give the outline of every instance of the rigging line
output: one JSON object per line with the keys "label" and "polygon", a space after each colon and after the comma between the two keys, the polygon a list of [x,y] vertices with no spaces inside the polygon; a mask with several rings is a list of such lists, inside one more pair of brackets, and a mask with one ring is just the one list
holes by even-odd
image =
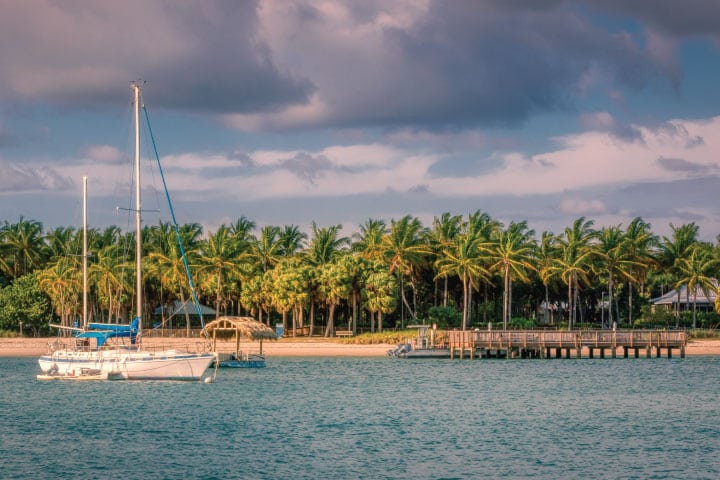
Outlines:
{"label": "rigging line", "polygon": [[[145,114],[147,126],[161,178],[173,223],[185,270],[188,280],[195,307],[204,331],[205,326],[195,287],[193,282],[186,255],[183,245],[174,211],[167,187],[163,171],[151,126],[148,112],[144,104],[142,108]],[[206,341],[208,338],[207,333],[205,333]]]}

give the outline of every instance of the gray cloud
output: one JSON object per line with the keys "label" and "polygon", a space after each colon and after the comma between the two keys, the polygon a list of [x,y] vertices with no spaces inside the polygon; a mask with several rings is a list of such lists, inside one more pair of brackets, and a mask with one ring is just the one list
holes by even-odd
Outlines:
{"label": "gray cloud", "polygon": [[677,158],[671,158],[659,157],[656,161],[659,166],[668,171],[679,172],[694,173],[692,174],[704,173],[708,171],[708,166]]}
{"label": "gray cloud", "polygon": [[44,167],[40,168],[23,166],[4,162],[0,162],[0,191],[5,193],[12,192],[19,192],[39,190],[65,190],[71,188],[73,184],[72,180],[59,174],[55,169]]}
{"label": "gray cloud", "polygon": [[[286,52],[273,51],[262,31],[256,2],[207,1],[202,3],[128,1],[84,4],[30,0],[4,3],[0,7],[0,95],[88,106],[111,102],[127,102],[128,93],[119,87],[140,75],[152,81],[148,90],[154,106],[203,112],[248,114],[280,112],[286,107],[307,104],[313,92],[318,94],[331,113],[320,121],[337,126],[378,125],[420,125],[426,127],[518,124],[537,112],[572,109],[581,77],[591,71],[600,71],[612,81],[631,88],[641,88],[658,76],[680,81],[672,59],[649,54],[645,46],[630,33],[613,32],[593,22],[591,16],[567,2],[497,1],[431,1],[429,10],[408,24],[382,25],[376,22],[384,13],[399,16],[398,7],[382,2],[350,2],[346,7],[353,18],[345,28],[371,29],[379,34],[383,51],[373,52],[360,34],[353,41],[338,41],[336,19],[327,20],[312,2],[293,4],[287,12],[296,28]],[[656,14],[634,1],[626,8],[614,2],[599,4],[588,0],[597,10],[642,15],[655,23],[672,26],[668,13]],[[691,20],[689,29],[708,30],[699,13],[690,15],[685,7],[679,10]]]}
{"label": "gray cloud", "polygon": [[318,155],[314,156],[305,152],[301,152],[296,154],[293,158],[282,161],[280,165],[289,171],[310,184],[314,184],[315,178],[323,172],[334,168],[332,163],[328,158],[323,155]]}
{"label": "gray cloud", "polygon": [[643,138],[642,131],[636,126],[619,122],[615,119],[605,112],[595,112],[597,113],[583,114],[579,116],[579,121],[582,126],[598,131],[605,132],[621,140],[631,142],[638,141],[642,142]]}
{"label": "gray cloud", "polygon": [[673,0],[584,0],[587,4],[591,5],[599,10],[633,17],[643,24],[647,24],[657,29],[682,37],[705,35],[720,36],[720,3],[715,0],[684,0],[680,2]]}
{"label": "gray cloud", "polygon": [[[300,26],[290,35],[311,63],[322,66],[315,82],[318,94],[330,112],[321,122],[344,126],[382,125],[387,126],[417,125],[434,129],[475,125],[517,125],[536,113],[571,110],[582,91],[582,78],[598,73],[615,88],[640,89],[661,77],[676,85],[681,79],[673,53],[659,55],[649,51],[650,45],[630,32],[615,32],[593,21],[593,17],[566,2],[504,2],[486,1],[431,1],[429,10],[409,24],[387,26],[378,30],[382,46],[368,46],[379,50],[358,52],[332,39],[337,27],[315,10],[310,2],[295,16]],[[383,7],[376,8],[374,17],[368,13],[369,5],[359,10],[350,9],[355,16],[349,23],[359,31],[370,28],[367,23],[384,12]],[[615,134],[628,138],[638,134],[631,129],[622,129]],[[328,68],[325,62],[332,62],[335,68]]]}
{"label": "gray cloud", "polygon": [[31,0],[22,2],[3,2],[0,8],[0,74],[0,97],[9,95],[26,99],[87,106],[111,102],[127,102],[128,94],[119,87],[140,76],[151,81],[154,106],[206,112],[227,112],[270,111],[286,104],[304,103],[313,88],[308,81],[284,71],[273,62],[272,51],[260,40],[256,2],[207,1],[202,3],[128,0],[123,2],[58,3],[47,0]]}

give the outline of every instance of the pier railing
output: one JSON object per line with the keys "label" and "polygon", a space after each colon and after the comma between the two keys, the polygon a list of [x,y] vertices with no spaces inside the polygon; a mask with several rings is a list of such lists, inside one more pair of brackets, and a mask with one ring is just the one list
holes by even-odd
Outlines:
{"label": "pier railing", "polygon": [[451,347],[462,348],[506,349],[511,348],[538,349],[553,348],[616,348],[620,347],[629,348],[677,348],[684,347],[687,343],[687,333],[683,331],[641,330],[586,330],[564,331],[528,330],[485,331],[477,330],[448,331],[448,342]]}

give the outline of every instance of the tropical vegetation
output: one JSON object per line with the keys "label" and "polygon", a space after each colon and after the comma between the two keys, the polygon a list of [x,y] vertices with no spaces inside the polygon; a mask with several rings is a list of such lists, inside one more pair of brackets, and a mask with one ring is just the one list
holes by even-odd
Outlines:
{"label": "tropical vegetation", "polygon": [[[197,223],[175,227],[164,223],[143,227],[145,305],[142,314],[146,326],[181,328],[186,335],[199,326],[190,307],[171,319],[166,313],[173,304],[186,304],[192,299],[177,238],[181,237],[199,300],[221,314],[250,315],[270,325],[282,323],[288,333],[333,336],[336,329],[378,333],[430,322],[444,328],[518,328],[522,327],[597,328],[647,326],[715,328],[719,322],[717,314],[696,309],[696,293],[716,291],[720,270],[720,243],[701,241],[697,224],[671,225],[671,235],[660,238],[652,233],[650,225],[638,217],[627,224],[596,228],[592,220],[580,217],[558,234],[546,231],[538,235],[523,221],[505,225],[479,210],[464,216],[446,212],[435,218],[429,228],[412,215],[388,221],[370,218],[348,235],[342,225],[318,226],[314,222],[308,235],[296,225],[260,226],[245,217],[207,232]],[[81,230],[63,227],[45,231],[41,223],[21,217],[16,223],[5,221],[0,225],[0,329],[36,335],[47,333],[50,322],[71,326],[82,314]],[[112,322],[127,321],[134,311],[134,235],[113,227],[89,230],[89,314],[92,320]],[[684,286],[695,294],[681,302],[686,310],[652,312],[648,300]]]}

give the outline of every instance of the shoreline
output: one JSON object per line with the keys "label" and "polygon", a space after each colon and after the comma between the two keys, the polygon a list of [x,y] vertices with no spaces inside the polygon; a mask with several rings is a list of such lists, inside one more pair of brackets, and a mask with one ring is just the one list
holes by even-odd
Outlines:
{"label": "shoreline", "polygon": [[[269,357],[384,357],[389,349],[394,348],[396,344],[357,344],[317,337],[319,338],[285,338],[275,341],[265,341],[262,345],[263,352]],[[48,344],[58,339],[58,337],[46,337],[44,338],[0,338],[0,357],[34,357],[42,355],[48,352]],[[152,349],[165,348],[185,349],[189,351],[197,351],[202,349],[204,342],[197,338],[172,338],[146,337],[143,341],[146,348]],[[720,339],[700,339],[689,341],[686,347],[686,356],[715,355],[720,355]],[[259,342],[242,341],[240,346],[243,351],[255,352],[259,351]],[[233,351],[234,347],[233,342],[219,342],[219,350]],[[71,340],[66,336],[63,340]]]}
{"label": "shoreline", "polygon": [[[395,344],[354,344],[341,341],[323,338],[300,339],[284,338],[276,341],[263,341],[262,346],[262,352],[270,357],[384,357],[389,349],[394,348]],[[48,353],[48,345],[58,339],[58,337],[45,337],[41,338],[0,338],[0,357],[35,357]],[[204,344],[204,340],[196,338],[178,337],[145,337],[143,341],[144,346],[153,351],[161,348],[178,349],[183,349],[187,351],[202,351]],[[260,344],[256,341],[241,341],[240,350],[254,353],[259,351]],[[218,351],[234,351],[234,342],[226,342],[218,341]],[[63,336],[60,340],[68,344],[71,339]]]}

